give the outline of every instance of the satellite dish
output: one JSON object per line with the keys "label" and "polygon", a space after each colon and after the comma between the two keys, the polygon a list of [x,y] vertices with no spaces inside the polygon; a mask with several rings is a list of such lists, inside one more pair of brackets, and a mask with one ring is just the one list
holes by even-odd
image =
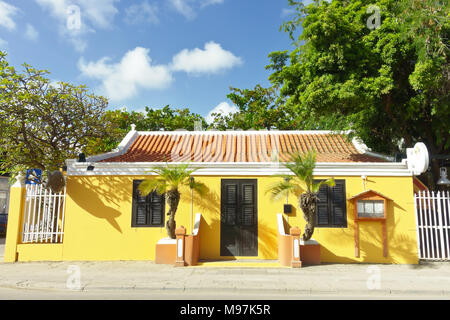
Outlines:
{"label": "satellite dish", "polygon": [[412,171],[414,175],[419,175],[423,173],[428,169],[429,165],[429,154],[426,146],[423,142],[419,142],[415,144],[414,148],[407,148],[407,155],[408,169]]}

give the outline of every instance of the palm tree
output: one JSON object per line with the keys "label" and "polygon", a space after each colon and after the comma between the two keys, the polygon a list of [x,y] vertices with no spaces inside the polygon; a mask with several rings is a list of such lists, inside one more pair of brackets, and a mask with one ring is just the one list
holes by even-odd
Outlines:
{"label": "palm tree", "polygon": [[171,166],[167,165],[167,167],[155,168],[149,172],[155,173],[157,177],[145,180],[140,184],[138,188],[141,194],[145,196],[155,191],[161,194],[166,194],[167,202],[169,206],[169,210],[167,214],[170,217],[166,224],[166,228],[169,238],[176,239],[175,231],[176,227],[175,216],[181,196],[179,189],[182,186],[188,186],[200,195],[206,194],[208,189],[203,183],[191,179],[191,174],[198,169],[188,169],[189,164],[183,164],[181,165]]}
{"label": "palm tree", "polygon": [[[284,178],[283,180],[271,186],[267,192],[271,193],[273,199],[276,200],[285,195],[292,193],[299,197],[299,206],[303,212],[304,218],[307,223],[302,237],[305,242],[310,239],[314,231],[315,224],[316,208],[318,199],[318,192],[321,186],[324,184],[331,186],[335,185],[334,179],[325,180],[318,183],[314,183],[313,172],[316,162],[316,154],[312,150],[304,154],[298,152],[291,155],[291,162],[284,163],[284,166],[290,170],[294,175],[281,175],[280,177]],[[303,190],[305,186],[307,190]]]}

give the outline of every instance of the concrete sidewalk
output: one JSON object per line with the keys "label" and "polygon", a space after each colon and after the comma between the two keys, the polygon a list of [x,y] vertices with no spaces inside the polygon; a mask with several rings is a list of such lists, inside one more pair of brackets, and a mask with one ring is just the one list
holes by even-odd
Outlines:
{"label": "concrete sidewalk", "polygon": [[[327,264],[296,269],[284,268],[230,267],[192,267],[178,268],[146,262],[119,261],[117,262],[90,262],[16,263],[12,264],[0,263],[0,289],[29,289],[36,290],[37,298],[39,290],[55,290],[59,292],[77,291],[81,293],[95,293],[99,295],[113,292],[122,293],[130,292],[151,294],[161,292],[177,294],[176,298],[189,299],[198,294],[214,299],[223,296],[234,296],[245,295],[260,299],[262,295],[283,299],[293,295],[305,297],[312,296],[323,296],[334,297],[347,296],[365,298],[394,298],[398,297],[450,299],[450,263],[423,263],[419,265],[393,265]],[[76,289],[78,277],[80,288]],[[8,298],[0,295],[3,299]]]}

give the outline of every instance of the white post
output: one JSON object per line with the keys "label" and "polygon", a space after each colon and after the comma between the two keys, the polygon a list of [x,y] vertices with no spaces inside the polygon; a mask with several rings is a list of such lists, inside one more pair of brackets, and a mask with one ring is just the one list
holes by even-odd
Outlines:
{"label": "white post", "polygon": [[427,205],[428,203],[427,210],[425,210],[425,215],[427,218],[427,227],[426,225],[427,231],[427,236],[428,234],[427,240],[428,258],[432,259],[434,255],[433,254],[432,250],[430,250],[430,241],[431,243],[433,239],[432,238],[431,228],[432,228],[430,221],[431,204],[430,203],[431,194],[428,190]]}
{"label": "white post", "polygon": [[37,210],[33,210],[33,214],[30,235],[32,236],[31,241],[32,242],[36,241],[35,240],[36,234],[36,230],[35,226],[36,226],[35,222],[36,218],[36,212],[38,212],[38,216],[39,216],[41,208],[41,197],[40,197],[42,190],[42,185],[39,185],[35,194],[35,200],[37,203]]}
{"label": "white post", "polygon": [[[53,222],[52,229],[54,233],[55,242],[58,243],[58,232],[59,216],[61,204],[61,198],[62,192],[59,193],[58,202],[58,207],[56,213],[57,217],[56,218],[56,227],[54,224],[54,220]],[[53,241],[53,236],[52,239]]]}
{"label": "white post", "polygon": [[60,240],[61,244],[63,242],[64,226],[65,208],[66,189],[66,187],[65,186],[63,191],[64,197],[63,197],[62,214],[61,229],[60,236]]}
{"label": "white post", "polygon": [[[43,217],[46,218],[42,221],[46,224],[44,235],[45,233],[44,239],[45,237],[45,242],[48,242],[49,228],[49,223],[50,223],[49,219],[51,215],[51,210],[54,201],[51,201],[55,198],[53,196],[54,194],[52,190],[49,190],[48,199],[48,205],[46,215]],[[43,230],[44,232],[44,227]]]}
{"label": "white post", "polygon": [[446,195],[443,191],[442,194],[442,200],[444,207],[441,213],[445,216],[442,220],[443,227],[443,232],[445,232],[445,242],[447,250],[447,257],[446,255],[447,260],[450,260],[450,241],[449,236],[450,222],[449,224],[450,217],[447,217],[448,214],[450,214],[450,198],[448,193],[448,191]]}
{"label": "white post", "polygon": [[[48,190],[45,188],[44,188],[43,205],[42,215],[39,215],[38,228],[39,231],[38,236],[38,242],[43,242],[44,230],[44,218],[46,215],[48,211],[48,205],[47,201],[48,195]],[[41,225],[42,223],[42,227],[41,229]]]}
{"label": "white post", "polygon": [[[33,197],[32,197],[35,193],[35,189],[34,191],[32,185],[26,185],[25,190],[26,190],[25,197],[24,212],[25,214],[27,207],[26,207],[28,203],[28,209],[27,226],[23,228],[24,230],[24,234],[22,238],[24,242],[28,242],[30,239],[30,226],[31,210]],[[36,207],[36,198],[34,201],[34,208]]]}
{"label": "white post", "polygon": [[447,190],[446,196],[447,204],[447,208],[446,219],[447,217],[446,230],[447,248],[447,259],[450,260],[450,233],[449,235],[450,227],[450,194]]}
{"label": "white post", "polygon": [[413,195],[415,211],[416,225],[416,236],[417,238],[418,254],[420,260],[422,257],[422,249],[421,251],[419,229],[420,228],[419,221],[418,210],[418,206],[417,202],[420,198],[420,192],[419,190],[419,195],[415,194]]}
{"label": "white post", "polygon": [[420,258],[426,258],[426,241],[424,227],[425,226],[424,219],[423,210],[425,203],[425,191],[422,192],[422,194],[419,190],[419,209],[420,219],[420,223],[422,250],[422,257]]}
{"label": "white post", "polygon": [[443,226],[441,205],[441,193],[439,192],[437,192],[438,210],[437,214],[438,216],[439,227],[440,235],[440,258],[443,259],[445,254],[445,246],[444,239]]}

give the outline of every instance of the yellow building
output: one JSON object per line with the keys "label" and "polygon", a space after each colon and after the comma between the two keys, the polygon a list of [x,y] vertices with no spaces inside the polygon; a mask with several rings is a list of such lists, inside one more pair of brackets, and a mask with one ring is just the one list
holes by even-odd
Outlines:
{"label": "yellow building", "polygon": [[[413,198],[413,175],[418,173],[409,160],[395,163],[380,155],[371,152],[357,140],[350,141],[344,133],[336,134],[326,131],[309,131],[145,132],[136,132],[133,128],[114,152],[88,158],[86,162],[67,160],[66,195],[53,195],[47,204],[39,203],[36,196],[26,196],[33,187],[28,186],[28,192],[19,180],[11,190],[10,212],[5,257],[5,261],[140,260],[154,260],[156,243],[167,236],[165,226],[167,207],[163,198],[155,195],[143,198],[135,191],[139,182],[152,176],[149,170],[155,167],[188,162],[195,168],[194,179],[208,185],[209,193],[206,197],[192,196],[190,189],[182,190],[181,201],[176,214],[177,226],[184,225],[190,234],[193,227],[193,214],[201,212],[200,237],[200,260],[245,259],[278,259],[277,213],[283,213],[284,204],[293,204],[293,212],[284,216],[289,225],[304,229],[305,223],[295,194],[281,201],[273,201],[267,192],[271,184],[281,179],[275,175],[291,173],[282,165],[292,151],[316,150],[317,163],[314,173],[315,179],[335,178],[336,187],[322,186],[313,238],[321,245],[321,262],[352,263],[356,262],[418,264],[417,240]],[[351,198],[369,189],[388,198],[382,219],[355,219],[355,202]],[[376,215],[376,209],[370,209],[369,215]],[[42,212],[47,212],[48,218],[42,219]]]}

